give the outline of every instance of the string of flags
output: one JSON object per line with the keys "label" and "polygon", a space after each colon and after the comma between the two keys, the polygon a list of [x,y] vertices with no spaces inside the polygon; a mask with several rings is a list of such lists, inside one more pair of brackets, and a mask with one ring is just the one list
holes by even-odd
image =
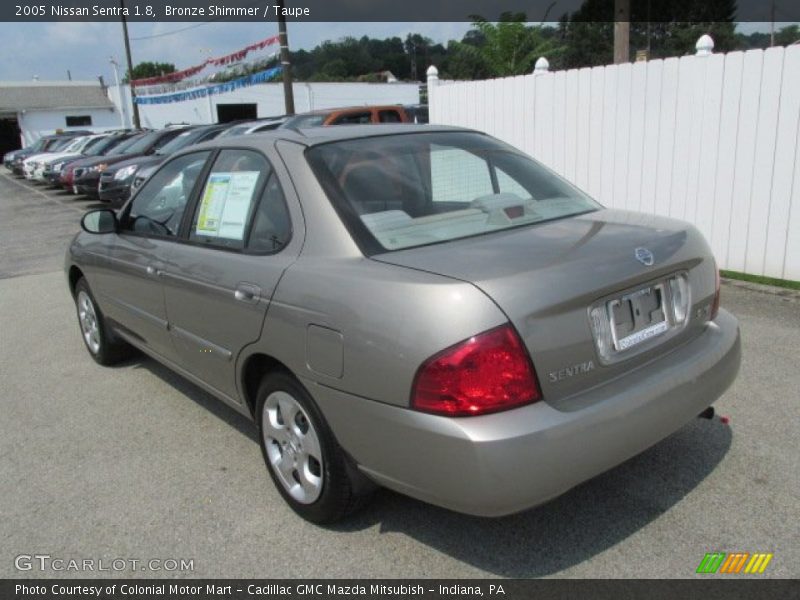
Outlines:
{"label": "string of flags", "polygon": [[161,104],[179,102],[201,98],[211,95],[219,94],[233,91],[237,89],[269,81],[281,72],[281,66],[276,66],[271,68],[229,81],[200,88],[168,94],[144,96],[136,96],[134,100],[136,104]]}
{"label": "string of flags", "polygon": [[249,45],[236,52],[217,58],[210,58],[198,65],[193,66],[183,70],[163,75],[133,80],[131,82],[131,86],[143,86],[164,83],[175,83],[183,80],[196,74],[204,69],[208,66],[226,66],[242,60],[252,51],[260,50],[268,46],[278,42],[279,36],[275,35]]}

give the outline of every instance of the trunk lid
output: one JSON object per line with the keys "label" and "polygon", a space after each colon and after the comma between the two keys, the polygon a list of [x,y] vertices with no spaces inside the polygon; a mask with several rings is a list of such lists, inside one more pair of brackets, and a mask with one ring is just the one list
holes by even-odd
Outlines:
{"label": "trunk lid", "polygon": [[[375,255],[375,260],[446,276],[475,284],[501,308],[520,334],[534,363],[545,401],[564,411],[581,407],[580,403],[566,401],[578,393],[603,383],[666,353],[700,332],[708,318],[715,290],[715,265],[706,241],[692,225],[663,217],[606,209],[574,217],[435,245]],[[641,290],[670,285],[667,280],[678,273],[685,273],[689,291],[687,323],[655,335],[614,356],[612,361],[599,352],[590,314],[592,307],[600,307],[604,312],[609,302],[636,295]],[[637,248],[647,249],[654,259],[648,266],[647,254],[637,260]],[[671,296],[662,298],[665,313],[671,309]],[[614,330],[627,327],[622,316]]]}

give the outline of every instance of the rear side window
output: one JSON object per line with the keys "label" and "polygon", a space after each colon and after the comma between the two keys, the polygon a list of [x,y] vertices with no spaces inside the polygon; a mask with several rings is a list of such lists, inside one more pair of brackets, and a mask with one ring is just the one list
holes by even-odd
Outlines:
{"label": "rear side window", "polygon": [[249,150],[229,149],[220,153],[205,182],[190,230],[190,239],[211,246],[233,250],[240,250],[260,254],[268,254],[278,252],[286,246],[291,236],[291,223],[284,195],[277,177],[267,160],[260,154]]}
{"label": "rear side window", "polygon": [[371,113],[368,111],[365,112],[353,113],[342,115],[334,119],[331,124],[334,125],[359,124],[369,124],[371,121]]}
{"label": "rear side window", "polygon": [[398,123],[402,122],[400,115],[397,111],[393,110],[382,110],[378,112],[379,118],[380,123]]}
{"label": "rear side window", "polygon": [[288,244],[292,230],[284,195],[274,171],[268,181],[261,198],[255,214],[246,249],[254,253],[263,254],[278,252]]}
{"label": "rear side window", "polygon": [[190,240],[228,249],[244,249],[248,225],[255,211],[257,200],[262,189],[272,173],[272,169],[264,157],[257,152],[239,149],[227,149],[220,152],[205,182],[196,210],[190,231]]}

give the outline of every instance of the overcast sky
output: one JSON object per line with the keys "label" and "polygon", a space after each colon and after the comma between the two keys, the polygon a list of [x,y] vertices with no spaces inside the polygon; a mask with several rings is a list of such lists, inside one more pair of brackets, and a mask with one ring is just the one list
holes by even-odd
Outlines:
{"label": "overcast sky", "polygon": [[[73,79],[94,79],[101,74],[107,83],[113,83],[115,78],[108,58],[113,55],[122,65],[125,59],[120,23],[63,23],[0,23],[0,53],[5,59],[0,64],[0,80],[28,80],[36,76],[41,80],[65,80],[69,69]],[[172,62],[181,70],[203,61],[208,55],[219,56],[235,51],[251,43],[277,33],[275,24],[251,23],[143,23],[135,22],[129,24],[134,63],[145,61]],[[345,36],[384,38],[394,36],[404,37],[408,32],[417,32],[438,42],[461,38],[470,27],[468,23],[289,23],[290,46],[294,49],[304,48],[309,49],[327,39],[335,40]],[[770,25],[761,23],[747,23],[738,28],[746,34],[756,30],[768,31]]]}
{"label": "overcast sky", "polygon": [[[6,58],[0,64],[0,80],[27,80],[36,75],[42,80],[66,79],[69,69],[73,79],[93,79],[102,74],[107,82],[113,83],[113,71],[108,58],[113,54],[122,65],[125,60],[121,23],[0,23],[0,54]],[[214,22],[205,24],[168,22],[153,23],[128,23],[134,64],[144,61],[172,62],[181,70],[203,61],[208,55],[219,56],[233,52],[251,43],[277,33],[275,24]],[[467,23],[290,23],[288,28],[290,47],[309,49],[327,39],[335,40],[345,36],[403,37],[410,32],[418,32],[437,41],[460,39],[469,28]],[[145,39],[137,39],[174,31],[178,33]]]}

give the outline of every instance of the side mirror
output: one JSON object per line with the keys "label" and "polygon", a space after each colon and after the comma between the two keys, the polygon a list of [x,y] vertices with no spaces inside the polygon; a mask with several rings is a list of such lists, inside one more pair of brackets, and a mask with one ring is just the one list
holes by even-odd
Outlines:
{"label": "side mirror", "polygon": [[84,231],[93,234],[103,234],[116,232],[118,228],[118,223],[116,213],[110,209],[98,209],[87,212],[81,219],[81,226]]}

